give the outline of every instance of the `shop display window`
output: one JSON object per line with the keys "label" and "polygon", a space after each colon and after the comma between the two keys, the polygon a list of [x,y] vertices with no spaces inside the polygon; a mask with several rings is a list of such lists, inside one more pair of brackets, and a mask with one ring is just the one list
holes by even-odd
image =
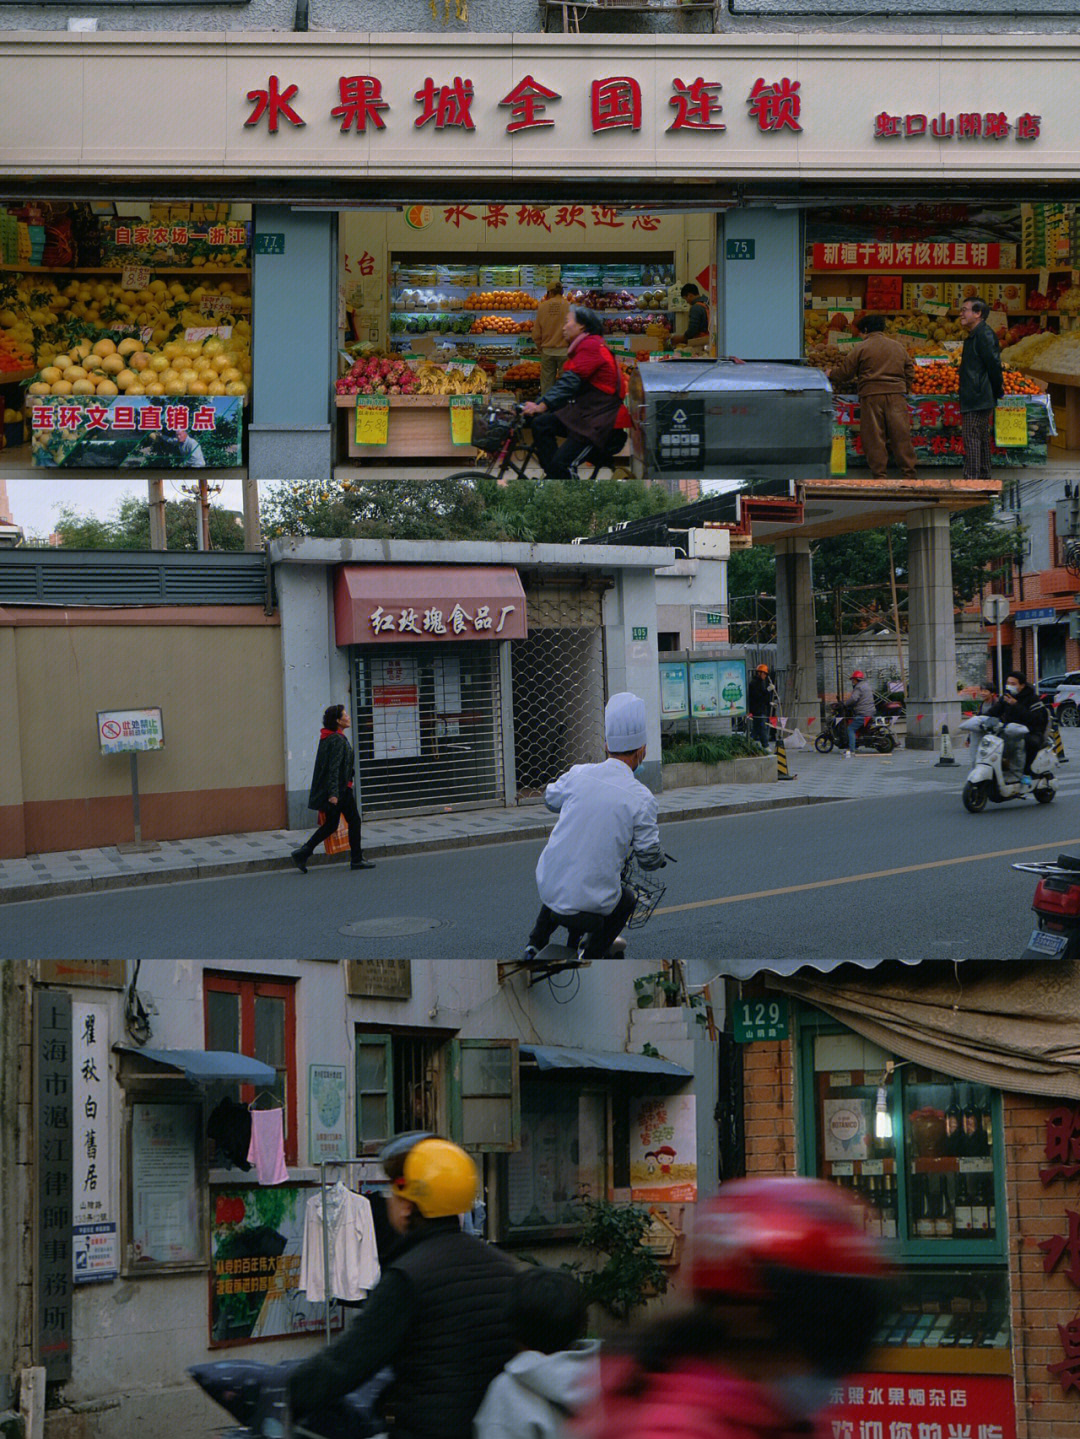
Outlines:
{"label": "shop display window", "polygon": [[521,1085],[521,1149],[506,1156],[503,1191],[503,1231],[507,1238],[558,1238],[572,1235],[581,1224],[581,1198],[605,1198],[607,1191],[607,1095],[601,1091],[584,1091],[577,1085],[544,1079],[524,1080]]}
{"label": "shop display window", "polygon": [[[874,1340],[884,1365],[944,1372],[997,1372],[1010,1343],[1005,1240],[1000,1099],[996,1091],[902,1059],[812,1011],[799,1017],[803,1101],[800,1139],[804,1171],[835,1182],[867,1201],[867,1229],[889,1242],[900,1265],[897,1299]],[[957,1361],[956,1353],[976,1350],[984,1358]]]}

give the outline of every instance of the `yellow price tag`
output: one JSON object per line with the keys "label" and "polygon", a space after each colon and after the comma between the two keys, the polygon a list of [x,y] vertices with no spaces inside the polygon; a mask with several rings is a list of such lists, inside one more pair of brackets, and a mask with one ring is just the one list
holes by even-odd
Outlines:
{"label": "yellow price tag", "polygon": [[471,396],[451,396],[449,410],[452,443],[456,445],[468,445],[472,444],[474,406]]}
{"label": "yellow price tag", "polygon": [[995,411],[995,442],[1000,447],[1026,447],[1028,443],[1028,431],[1026,407],[998,407]]}
{"label": "yellow price tag", "polygon": [[842,433],[833,435],[831,444],[830,475],[835,476],[846,476],[846,436]]}
{"label": "yellow price tag", "polygon": [[355,444],[384,445],[388,443],[389,397],[385,396],[358,396],[355,425]]}

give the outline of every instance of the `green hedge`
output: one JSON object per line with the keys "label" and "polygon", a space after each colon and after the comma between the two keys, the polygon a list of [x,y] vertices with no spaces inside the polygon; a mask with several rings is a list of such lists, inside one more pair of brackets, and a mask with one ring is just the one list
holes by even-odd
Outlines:
{"label": "green hedge", "polygon": [[662,763],[699,763],[714,764],[739,758],[764,756],[768,751],[758,743],[741,735],[714,735],[700,736],[692,740],[685,736],[677,735],[663,738]]}

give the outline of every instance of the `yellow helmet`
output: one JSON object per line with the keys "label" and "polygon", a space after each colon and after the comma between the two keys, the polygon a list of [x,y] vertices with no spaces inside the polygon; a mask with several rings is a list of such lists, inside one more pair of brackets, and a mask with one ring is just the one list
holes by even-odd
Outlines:
{"label": "yellow helmet", "polygon": [[401,1176],[393,1182],[395,1194],[415,1204],[424,1218],[437,1218],[467,1213],[472,1207],[477,1197],[478,1177],[476,1165],[468,1154],[457,1145],[443,1139],[431,1138],[418,1142],[406,1155]]}

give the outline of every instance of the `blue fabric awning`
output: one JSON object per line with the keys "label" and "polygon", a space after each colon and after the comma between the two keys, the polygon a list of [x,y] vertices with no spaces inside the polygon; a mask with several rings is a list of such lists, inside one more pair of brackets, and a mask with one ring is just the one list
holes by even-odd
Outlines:
{"label": "blue fabric awning", "polygon": [[137,1048],[133,1046],[115,1045],[117,1052],[138,1056],[182,1073],[189,1082],[196,1084],[206,1084],[214,1082],[272,1084],[276,1078],[276,1070],[271,1066],[243,1055],[227,1051]]}
{"label": "blue fabric awning", "polygon": [[539,1070],[594,1071],[645,1076],[665,1076],[682,1080],[694,1078],[691,1071],[666,1060],[645,1055],[620,1052],[596,1051],[521,1043],[519,1047],[520,1055],[534,1059]]}

